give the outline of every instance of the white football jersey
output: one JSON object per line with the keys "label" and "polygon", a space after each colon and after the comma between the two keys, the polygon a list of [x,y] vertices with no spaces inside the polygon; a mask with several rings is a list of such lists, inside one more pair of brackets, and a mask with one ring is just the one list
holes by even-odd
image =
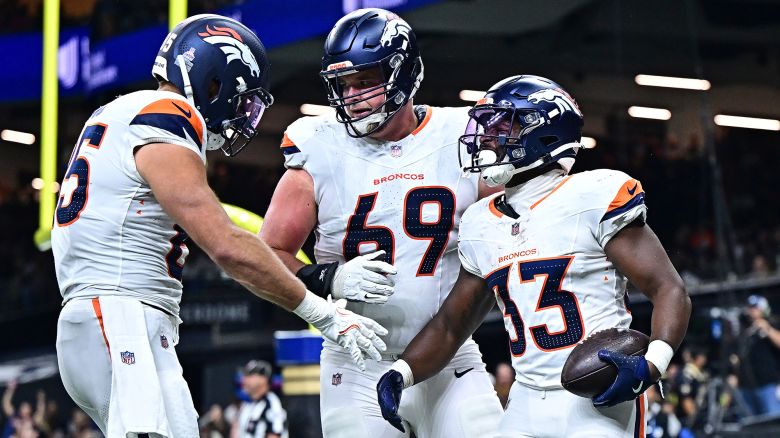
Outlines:
{"label": "white football jersey", "polygon": [[348,136],[344,127],[334,119],[322,116],[301,118],[288,127],[282,145],[287,168],[304,168],[313,178],[318,212],[315,251],[316,263],[344,262],[357,256],[381,249],[387,251],[384,260],[396,266],[395,292],[384,305],[350,302],[347,307],[351,310],[374,319],[391,332],[385,337],[389,353],[401,353],[408,343],[436,313],[457,278],[460,268],[456,248],[459,223],[463,210],[477,200],[478,174],[463,174],[457,163],[459,139],[468,120],[467,108],[426,108],[425,118],[413,133],[397,142],[380,142],[368,138],[355,139]]}
{"label": "white football jersey", "polygon": [[505,193],[481,200],[467,210],[462,218],[459,239],[459,252],[464,269],[485,279],[487,285],[495,294],[510,340],[510,351],[517,379],[520,383],[537,388],[560,388],[560,372],[572,348],[590,333],[611,327],[628,328],[632,319],[625,302],[627,280],[606,257],[604,247],[611,238],[626,225],[636,220],[645,221],[644,193],[640,183],[622,172],[610,170],[596,170],[567,176],[561,171],[553,171],[533,179],[510,193],[518,217],[514,218],[501,207],[505,200]]}
{"label": "white football jersey", "polygon": [[95,111],[87,122],[74,149],[60,190],[52,232],[52,245],[58,282],[65,303],[72,298],[106,295],[130,296],[178,315],[182,289],[181,273],[188,251],[185,243],[187,234],[170,219],[160,206],[146,181],[140,175],[135,167],[134,151],[137,147],[152,143],[171,143],[190,149],[205,162],[205,144],[207,132],[202,116],[181,96],[173,92],[148,90],[122,96]]}

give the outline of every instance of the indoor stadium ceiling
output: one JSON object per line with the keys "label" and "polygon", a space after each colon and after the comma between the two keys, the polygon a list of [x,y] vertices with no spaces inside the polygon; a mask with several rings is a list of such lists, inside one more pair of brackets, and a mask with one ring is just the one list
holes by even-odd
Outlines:
{"label": "indoor stadium ceiling", "polygon": [[[777,0],[457,0],[438,3],[401,14],[415,30],[421,45],[426,75],[417,101],[439,105],[462,105],[457,93],[462,89],[483,90],[504,77],[525,73],[547,76],[559,82],[577,98],[586,116],[586,135],[609,135],[606,119],[617,114],[624,116],[629,105],[642,105],[670,109],[673,115],[667,129],[683,138],[693,134],[702,135],[702,120],[711,120],[712,114],[721,113],[780,118],[780,4]],[[325,96],[317,75],[324,36],[271,51],[273,91],[278,103],[267,119],[269,130],[282,129],[299,115],[298,106],[304,102],[325,104]],[[638,73],[708,79],[712,84],[711,91],[703,92],[637,86],[633,80]]]}
{"label": "indoor stadium ceiling", "polygon": [[[426,64],[448,66],[448,78],[460,81],[478,76],[503,75],[523,69],[572,72],[579,75],[651,73],[693,77],[700,71],[704,77],[721,84],[753,84],[777,87],[780,81],[780,0],[656,0],[652,1],[622,0],[461,0],[438,3],[402,14],[418,34]],[[276,63],[285,65],[289,60],[315,65],[320,55],[323,38],[296,45],[296,51],[285,46],[273,52]]]}
{"label": "indoor stadium ceiling", "polygon": [[[721,113],[780,119],[780,22],[780,0],[452,0],[400,13],[415,28],[425,64],[425,79],[415,101],[437,105],[466,105],[457,97],[461,89],[483,90],[504,77],[517,74],[539,74],[557,81],[576,97],[585,114],[585,134],[593,136],[613,135],[607,120],[627,116],[626,110],[632,104],[669,109],[673,115],[664,128],[682,138],[702,134],[706,122],[711,124],[713,114]],[[264,117],[260,147],[255,147],[242,158],[258,164],[279,165],[282,159],[275,151],[284,128],[301,115],[299,108],[302,103],[326,104],[325,95],[318,73],[325,35],[275,49],[270,52],[272,88],[277,103]],[[708,79],[713,87],[704,92],[637,86],[633,77],[639,73]],[[89,110],[63,112],[61,135],[69,139],[76,136]],[[38,131],[37,110],[21,111],[15,108],[7,117],[21,128]],[[360,5],[394,7],[404,0],[359,0]],[[100,97],[95,95],[88,106],[98,106]],[[61,109],[76,102],[61,101]],[[138,87],[153,87],[152,80]]]}

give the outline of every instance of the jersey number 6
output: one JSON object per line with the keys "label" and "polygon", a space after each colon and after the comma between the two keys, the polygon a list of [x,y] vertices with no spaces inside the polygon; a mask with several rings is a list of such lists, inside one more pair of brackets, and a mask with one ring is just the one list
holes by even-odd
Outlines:
{"label": "jersey number 6", "polygon": [[[428,247],[421,259],[416,276],[433,276],[438,263],[447,245],[450,232],[454,226],[455,196],[449,188],[439,186],[415,187],[406,194],[403,212],[403,228],[408,237],[417,240],[429,240]],[[394,264],[395,238],[391,229],[385,226],[367,226],[368,215],[374,209],[378,192],[359,196],[355,211],[348,221],[346,234],[343,243],[343,254],[347,261],[359,255],[359,245],[366,243],[375,243],[378,250],[385,250],[383,261]],[[423,220],[422,213],[425,204],[436,204],[439,209],[438,219],[430,222]]]}

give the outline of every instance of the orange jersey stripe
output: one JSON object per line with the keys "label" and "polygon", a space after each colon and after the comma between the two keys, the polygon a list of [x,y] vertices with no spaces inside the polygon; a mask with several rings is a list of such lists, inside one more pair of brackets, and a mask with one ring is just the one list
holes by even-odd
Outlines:
{"label": "orange jersey stripe", "polygon": [[639,416],[639,432],[638,437],[645,437],[645,429],[646,425],[645,412],[646,408],[645,403],[645,399],[646,395],[642,394],[639,398],[638,408],[638,412],[635,414]]}
{"label": "orange jersey stripe", "polygon": [[427,124],[429,121],[431,117],[432,112],[432,108],[431,107],[426,105],[426,114],[423,120],[417,128],[413,130],[411,134],[414,135],[418,134]]}
{"label": "orange jersey stripe", "polygon": [[296,146],[294,142],[290,139],[286,132],[285,132],[281,143],[280,148],[290,147],[292,146]]}
{"label": "orange jersey stripe", "polygon": [[571,178],[571,176],[567,176],[564,180],[559,183],[556,187],[554,187],[552,191],[538,200],[533,204],[530,207],[530,209],[534,209],[539,204],[550,196],[562,186]]}
{"label": "orange jersey stripe", "polygon": [[632,178],[624,183],[620,188],[606,211],[608,212],[612,211],[623,206],[640,194],[644,193],[641,183],[637,180]]}
{"label": "orange jersey stripe", "polygon": [[190,124],[198,135],[199,141],[202,145],[204,128],[202,124],[195,113],[195,111],[188,102],[182,100],[168,99],[160,99],[148,105],[141,110],[137,115],[150,114],[170,114],[184,117]]}
{"label": "orange jersey stripe", "polygon": [[496,216],[500,218],[504,216],[495,206],[495,202],[498,197],[494,197],[496,198],[491,199],[488,204],[490,212]]}
{"label": "orange jersey stripe", "polygon": [[108,349],[109,355],[110,359],[110,347],[105,331],[103,321],[103,317],[100,305],[99,298],[93,298],[92,301],[93,309],[99,323],[104,340]]}

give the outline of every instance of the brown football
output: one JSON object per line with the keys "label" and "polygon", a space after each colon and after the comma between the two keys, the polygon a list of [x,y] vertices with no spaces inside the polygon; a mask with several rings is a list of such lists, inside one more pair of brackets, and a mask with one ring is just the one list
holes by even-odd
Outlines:
{"label": "brown football", "polygon": [[633,356],[645,354],[649,343],[649,337],[643,333],[629,329],[610,328],[592,334],[578,344],[571,352],[565,363],[561,373],[561,383],[565,389],[581,397],[592,398],[606,390],[614,381],[617,375],[617,371],[615,367],[598,359],[598,353],[602,348]]}

